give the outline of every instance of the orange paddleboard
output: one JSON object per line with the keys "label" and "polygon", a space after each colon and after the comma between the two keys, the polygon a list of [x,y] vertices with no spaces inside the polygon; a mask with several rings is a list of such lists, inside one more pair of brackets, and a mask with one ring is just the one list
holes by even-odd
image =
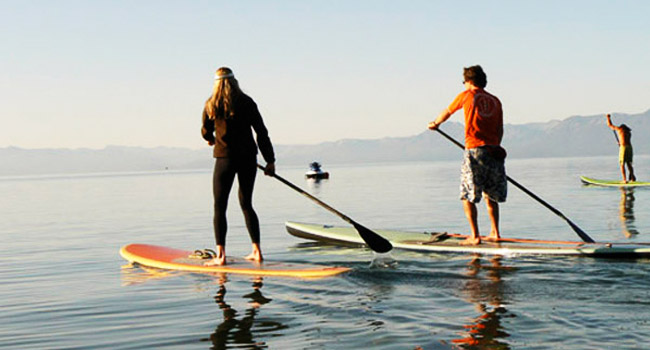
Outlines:
{"label": "orange paddleboard", "polygon": [[346,272],[351,268],[341,267],[332,267],[306,264],[286,263],[274,261],[266,261],[258,263],[241,258],[226,257],[227,264],[222,266],[202,266],[206,260],[194,256],[193,252],[184,250],[160,246],[144,244],[130,244],[121,248],[120,255],[126,260],[146,266],[165,269],[207,273],[229,273],[262,276],[278,276],[304,278],[315,278],[332,276]]}

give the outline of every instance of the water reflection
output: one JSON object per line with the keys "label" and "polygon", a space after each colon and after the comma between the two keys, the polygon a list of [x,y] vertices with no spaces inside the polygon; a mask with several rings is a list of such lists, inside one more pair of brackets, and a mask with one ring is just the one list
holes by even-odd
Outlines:
{"label": "water reflection", "polygon": [[255,329],[260,333],[264,333],[268,336],[267,332],[281,330],[289,327],[279,322],[268,320],[261,322],[255,320],[262,306],[272,301],[272,299],[267,298],[262,294],[261,289],[263,285],[263,281],[262,277],[257,277],[253,280],[251,293],[241,296],[248,299],[248,307],[239,319],[239,312],[226,302],[226,293],[227,275],[221,273],[218,277],[219,288],[214,298],[216,303],[219,307],[223,314],[223,320],[216,328],[209,338],[213,345],[213,349],[225,349],[233,347],[251,349],[264,349],[269,347],[264,341],[255,341],[254,337]]}
{"label": "water reflection", "polygon": [[318,195],[321,191],[322,181],[327,181],[327,179],[311,178],[310,179],[306,179],[306,183],[308,188],[310,189],[310,193],[314,195]]}
{"label": "water reflection", "polygon": [[121,266],[121,286],[128,286],[141,284],[150,280],[154,280],[161,279],[171,276],[172,272],[168,270],[153,268],[148,267],[137,264],[128,263],[128,264]]}
{"label": "water reflection", "polygon": [[502,257],[496,256],[488,258],[489,264],[484,264],[481,256],[476,255],[470,262],[466,274],[469,278],[463,291],[467,300],[475,305],[479,315],[471,320],[469,324],[464,326],[465,330],[460,338],[451,341],[461,349],[510,349],[509,345],[501,340],[510,336],[505,330],[500,320],[504,317],[514,317],[507,314],[504,297],[504,286],[501,276],[504,271],[512,270],[512,267],[502,265]]}
{"label": "water reflection", "polygon": [[622,231],[624,235],[628,238],[638,234],[637,230],[634,223],[635,219],[634,214],[634,203],[635,199],[634,194],[634,188],[625,188],[620,188],[621,192],[621,196],[619,212],[619,216],[621,223]]}
{"label": "water reflection", "polygon": [[[242,349],[265,349],[269,347],[264,341],[255,341],[254,334],[269,336],[273,332],[288,329],[287,325],[267,319],[263,321],[256,320],[261,307],[271,302],[272,299],[265,297],[261,291],[263,284],[263,277],[255,277],[252,281],[252,291],[241,297],[247,299],[247,308],[242,315],[226,301],[227,290],[226,285],[228,281],[227,274],[223,273],[207,274],[209,283],[216,277],[219,286],[214,298],[215,302],[223,314],[223,320],[209,337],[213,345],[212,349],[226,349],[235,347]],[[166,278],[177,274],[168,270],[147,267],[137,264],[129,264],[121,267],[122,285],[127,286],[139,284],[149,281]]]}

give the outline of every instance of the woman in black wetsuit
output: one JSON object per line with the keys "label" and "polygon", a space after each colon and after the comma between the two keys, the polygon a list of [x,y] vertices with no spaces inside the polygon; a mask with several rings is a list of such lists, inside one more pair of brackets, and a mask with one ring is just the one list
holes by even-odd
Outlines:
{"label": "woman in black wetsuit", "polygon": [[[275,160],[273,148],[261,115],[254,100],[241,91],[231,69],[222,66],[216,71],[213,92],[206,102],[202,118],[202,136],[214,149],[213,155],[216,159],[213,176],[214,214],[214,229],[217,248],[217,256],[204,264],[209,266],[226,264],[225,242],[227,229],[226,212],[229,194],[236,175],[239,185],[239,200],[252,243],[252,253],[245,258],[259,262],[263,260],[260,244],[260,234],[259,221],[252,205],[252,197],[257,168],[257,160],[258,146],[266,163],[265,175],[273,175],[275,171]],[[257,145],[251,131],[254,130],[257,138]]]}

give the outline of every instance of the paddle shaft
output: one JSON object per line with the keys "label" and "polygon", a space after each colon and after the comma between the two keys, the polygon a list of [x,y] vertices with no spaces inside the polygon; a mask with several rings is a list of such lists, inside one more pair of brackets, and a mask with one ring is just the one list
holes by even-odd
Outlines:
{"label": "paddle shaft", "polygon": [[[290,187],[301,194],[314,201],[331,212],[340,217],[347,222],[353,224],[354,221],[346,215],[342,213],[303,190],[299,187],[290,182],[277,174],[273,174],[272,176],[284,184]],[[265,168],[258,164],[258,168],[265,171]]]}
{"label": "paddle shaft", "polygon": [[[565,215],[542,199],[519,183],[510,177],[506,175],[507,180],[528,195],[550,210],[555,214],[565,220],[582,240],[588,243],[595,243],[595,241],[581,229],[565,216]],[[466,148],[459,142],[438,128],[434,129],[439,132],[443,136],[462,149]]]}
{"label": "paddle shaft", "polygon": [[[284,184],[320,205],[329,211],[338,216],[355,227],[355,228],[361,237],[372,250],[382,253],[387,252],[392,249],[392,244],[387,240],[376,233],[358,223],[349,217],[317,198],[313,196],[287,180],[283,178],[276,173],[273,173],[272,176]],[[257,167],[262,170],[266,169],[258,163]]]}

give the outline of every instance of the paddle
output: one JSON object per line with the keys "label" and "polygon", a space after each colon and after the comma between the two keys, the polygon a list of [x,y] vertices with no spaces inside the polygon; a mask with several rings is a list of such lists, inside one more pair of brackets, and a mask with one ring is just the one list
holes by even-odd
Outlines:
{"label": "paddle", "polygon": [[[346,215],[333,208],[290,182],[279,176],[275,172],[272,176],[281,182],[315,202],[344,220],[354,226],[354,227],[361,237],[372,250],[381,253],[385,253],[389,251],[393,248],[390,242],[376,233],[353,220]],[[265,171],[265,168],[258,164],[258,168]]]}
{"label": "paddle", "polygon": [[[557,209],[553,207],[542,199],[520,184],[508,176],[506,176],[508,181],[527,194],[547,208],[560,217],[565,220],[574,231],[584,242],[591,243],[595,243],[595,241],[581,229],[565,216]],[[464,149],[463,145],[444,132],[438,128],[434,129],[439,132],[443,136],[462,149]]]}

